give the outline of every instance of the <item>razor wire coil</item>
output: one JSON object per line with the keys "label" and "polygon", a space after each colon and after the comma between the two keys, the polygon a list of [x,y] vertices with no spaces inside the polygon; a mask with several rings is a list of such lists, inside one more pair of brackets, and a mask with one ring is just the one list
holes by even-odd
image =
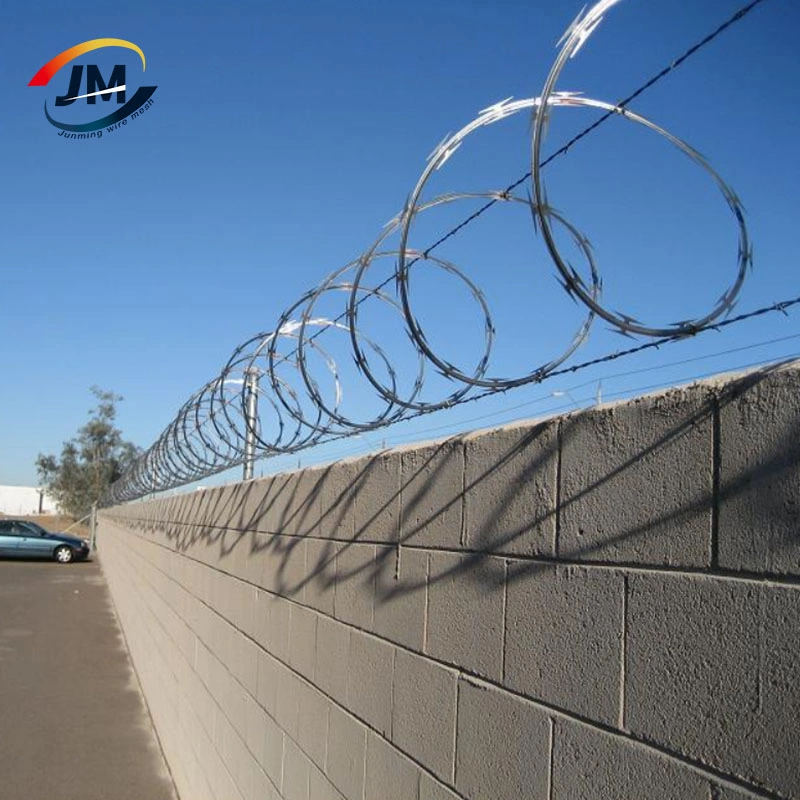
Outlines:
{"label": "razor wire coil", "polygon": [[[403,208],[360,257],[335,272],[285,310],[272,331],[261,332],[237,347],[220,373],[187,400],[164,431],[109,490],[101,504],[110,505],[194,482],[252,459],[293,453],[326,441],[353,436],[411,418],[640,351],[771,310],[784,311],[798,299],[728,319],[752,263],[752,248],[741,202],[734,191],[696,149],[628,106],[631,102],[765,0],[754,0],[621,102],[611,103],[556,89],[565,64],[577,54],[619,0],[602,0],[578,16],[559,42],[559,50],[539,97],[520,100],[506,99],[487,108],[455,134],[449,136],[435,149]],[[542,169],[609,118],[616,115],[666,139],[713,181],[733,217],[738,233],[738,254],[731,282],[714,305],[699,317],[665,326],[644,322],[603,305],[601,273],[587,237],[560,211],[550,206]],[[527,206],[566,293],[583,307],[585,317],[566,346],[545,361],[519,375],[499,376],[490,372],[496,324],[481,288],[457,265],[431,252],[491,207],[500,203]],[[507,189],[424,197],[430,179],[459,149],[466,139],[480,130],[520,113],[532,114],[531,170]],[[464,288],[482,317],[483,345],[471,365],[456,364],[436,350],[415,311],[412,286],[421,266],[441,271]],[[404,379],[383,346],[360,325],[360,310],[366,299],[378,304],[403,324],[417,367],[412,380]],[[341,368],[321,338],[325,335],[345,337],[359,375],[365,379],[380,407],[361,419],[344,412]],[[411,247],[411,233],[420,216],[437,207],[473,200],[487,200],[479,209],[425,250]],[[597,316],[623,334],[647,337],[650,342],[572,367],[564,365],[586,339]],[[551,114],[569,107],[599,109],[603,115],[545,160],[541,157]],[[570,264],[555,240],[554,225],[564,229],[585,261],[583,274]],[[431,372],[445,377],[452,390],[432,398],[425,395]],[[326,316],[317,310],[324,298],[344,297],[343,309],[337,316]],[[381,259],[392,259],[395,267],[388,279],[371,281],[371,271]],[[530,180],[528,196],[514,192]],[[399,236],[399,246],[386,247],[389,237]],[[312,358],[325,369],[312,368]]]}

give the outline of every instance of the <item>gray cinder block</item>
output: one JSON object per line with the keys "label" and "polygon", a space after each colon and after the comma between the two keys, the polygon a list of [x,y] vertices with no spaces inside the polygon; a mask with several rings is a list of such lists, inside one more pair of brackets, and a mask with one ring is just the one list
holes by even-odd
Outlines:
{"label": "gray cinder block", "polygon": [[309,773],[310,765],[308,760],[299,748],[291,740],[287,739],[284,748],[283,779],[281,790],[284,800],[309,800]]}
{"label": "gray cinder block", "polygon": [[334,606],[335,618],[364,629],[371,630],[373,625],[373,609],[375,589],[375,546],[357,543],[339,545],[336,560],[336,582]]}
{"label": "gray cinder block", "polygon": [[279,573],[282,567],[281,560],[275,556],[282,548],[281,541],[283,537],[279,534],[271,533],[253,532],[252,557],[258,565],[255,569],[257,586],[273,594],[280,592]]}
{"label": "gray cinder block", "polygon": [[800,370],[795,367],[745,376],[721,392],[720,403],[719,566],[746,571],[800,575],[800,491]]}
{"label": "gray cinder block", "polygon": [[299,713],[299,685],[301,680],[286,667],[278,665],[278,685],[276,703],[275,719],[279,726],[291,737],[296,739]]}
{"label": "gray cinder block", "polygon": [[226,682],[219,696],[221,709],[231,723],[239,738],[244,740],[246,733],[246,715],[248,694],[229,673]]}
{"label": "gray cinder block", "polygon": [[785,796],[800,795],[800,738],[797,734],[797,720],[800,715],[800,692],[798,688],[797,654],[800,643],[797,621],[800,617],[800,594],[795,587],[778,587],[747,581],[667,575],[639,575],[629,577],[625,721],[631,733],[710,764],[723,773],[731,774]]}
{"label": "gray cinder block", "polygon": [[294,479],[291,485],[290,496],[290,508],[284,532],[298,536],[316,536],[320,535],[321,508],[320,504],[324,474],[324,470],[320,468],[308,468],[294,474]]}
{"label": "gray cinder block", "polygon": [[549,767],[550,730],[547,715],[540,709],[499,689],[467,680],[461,680],[459,684],[455,787],[459,793],[473,800],[517,800],[546,797]]}
{"label": "gray cinder block", "polygon": [[558,719],[554,721],[553,743],[552,800],[631,800],[709,800],[709,783],[686,765],[652,751],[639,744],[572,721]]}
{"label": "gray cinder block", "polygon": [[355,495],[355,540],[385,543],[398,542],[399,533],[400,507],[400,453],[392,451],[358,460],[357,489]]}
{"label": "gray cinder block", "polygon": [[273,533],[281,531],[286,522],[289,510],[290,475],[277,475],[250,482],[244,487],[241,498],[242,511],[241,516],[243,528],[250,531],[259,531]]}
{"label": "gray cinder block", "polygon": [[430,557],[429,602],[426,652],[436,658],[498,681],[502,679],[504,590],[505,584],[505,565],[502,558],[432,552]]}
{"label": "gray cinder block", "polygon": [[[253,774],[252,789],[252,796],[249,798],[245,797],[244,800],[279,800],[279,796],[269,776],[261,768],[256,768]],[[204,800],[202,795],[191,794],[192,797],[198,797],[198,800]],[[198,766],[197,771],[200,771]]]}
{"label": "gray cinder block", "polygon": [[277,665],[273,657],[262,650],[258,656],[256,698],[260,705],[271,715],[275,715],[279,673]]}
{"label": "gray cinder block", "polygon": [[260,568],[251,568],[257,578],[256,583],[267,591],[302,601],[304,594],[304,588],[306,549],[306,539],[276,533],[266,533],[260,532],[253,535],[251,542],[251,557],[255,559]]}
{"label": "gray cinder block", "polygon": [[461,545],[461,536],[464,495],[464,442],[460,439],[452,439],[437,444],[411,447],[401,450],[401,522],[400,539],[402,543],[450,549],[458,549]]}
{"label": "gray cinder block", "polygon": [[384,735],[388,736],[391,728],[392,716],[392,680],[395,648],[381,640],[356,630],[351,630],[350,638],[349,666],[347,680],[347,709]]}
{"label": "gray cinder block", "polygon": [[759,796],[748,792],[741,791],[726,786],[724,787],[716,784],[712,784],[709,796],[711,800],[753,800],[753,798]]}
{"label": "gray cinder block", "polygon": [[376,576],[374,606],[374,631],[380,636],[419,652],[423,649],[424,641],[428,570],[428,552],[402,547],[386,547],[378,545],[376,549]]}
{"label": "gray cinder block", "polygon": [[360,723],[335,705],[331,705],[329,719],[326,776],[347,799],[363,797],[366,750],[367,729]]}
{"label": "gray cinder block", "polygon": [[800,590],[796,587],[772,587],[767,585],[762,590],[759,613],[761,626],[759,690],[758,697],[760,701],[758,735],[760,739],[756,757],[759,768],[752,771],[763,778],[763,782],[788,795],[800,795],[800,678]]}
{"label": "gray cinder block", "polygon": [[275,540],[275,545],[270,554],[270,558],[277,566],[277,574],[275,584],[275,592],[304,604],[307,578],[306,565],[306,555],[307,539],[289,536],[280,536]]}
{"label": "gray cinder block", "polygon": [[360,470],[355,462],[342,462],[323,468],[319,480],[320,514],[319,535],[324,538],[352,542],[355,538],[355,506]]}
{"label": "gray cinder block", "polygon": [[325,765],[330,701],[313,686],[301,682],[298,686],[298,743],[307,756],[322,770]]}
{"label": "gray cinder block", "polygon": [[421,777],[420,788],[420,795],[419,800],[460,800],[459,796],[428,775],[423,773]]}
{"label": "gray cinder block", "polygon": [[364,800],[418,800],[420,770],[413,762],[398,752],[383,739],[370,731],[368,735],[366,766],[366,779]]}
{"label": "gray cinder block", "polygon": [[455,729],[457,672],[446,668],[426,658],[398,650],[395,658],[394,681],[394,701],[392,715],[392,741],[401,749],[443,780],[453,782],[455,748],[454,733]]}
{"label": "gray cinder block", "polygon": [[335,581],[336,575],[336,557],[337,547],[331,540],[306,539],[306,566],[304,579],[305,585],[305,603],[329,616],[333,616],[334,612]]}
{"label": "gray cinder block", "polygon": [[253,697],[245,697],[245,722],[244,741],[249,751],[258,759],[262,757],[264,750],[268,716],[264,710]]}
{"label": "gray cinder block", "polygon": [[624,580],[622,574],[611,570],[558,566],[540,563],[510,563],[508,574],[506,625],[505,685],[517,692],[607,724],[616,725],[619,713],[623,619]]}
{"label": "gray cinder block", "polygon": [[341,794],[330,782],[323,773],[316,769],[312,766],[310,772],[310,793],[309,800],[346,800]]}
{"label": "gray cinder block", "polygon": [[272,717],[267,717],[264,723],[264,740],[263,749],[258,760],[274,785],[280,786],[284,744],[286,737],[284,733]]}
{"label": "gray cinder block", "polygon": [[258,790],[265,780],[265,775],[254,754],[245,748],[239,768],[242,774],[236,776],[237,787],[241,793],[243,800],[258,800],[259,797]]}
{"label": "gray cinder block", "polygon": [[269,626],[267,639],[268,645],[267,649],[276,659],[288,664],[289,656],[290,617],[292,605],[289,601],[274,595],[270,595],[267,603],[269,610]]}
{"label": "gray cinder block", "polygon": [[233,726],[227,720],[221,713],[217,718],[216,728],[215,743],[225,765],[232,776],[240,774],[246,750],[244,743]]}
{"label": "gray cinder block", "polygon": [[[256,596],[258,589],[239,580],[229,581],[227,592],[228,602],[223,613],[235,627],[252,638],[255,632]],[[174,575],[178,571],[173,568],[171,571]]]}
{"label": "gray cinder block", "polygon": [[230,484],[204,493],[206,500],[206,506],[203,514],[199,517],[193,518],[192,522],[196,524],[204,524],[219,528],[227,528],[233,530],[242,530],[242,520],[244,484]]}
{"label": "gray cinder block", "polygon": [[320,689],[330,696],[341,705],[345,705],[347,694],[348,672],[348,665],[350,645],[350,628],[343,624],[320,615],[318,619],[315,680]]}
{"label": "gray cinder block", "polygon": [[258,646],[239,631],[235,631],[232,637],[231,672],[237,679],[248,693],[255,695],[257,691],[258,656],[259,652]]}
{"label": "gray cinder block", "polygon": [[555,540],[556,477],[558,457],[557,422],[511,426],[465,437],[465,492],[464,529],[466,546],[472,550],[533,555],[554,555]]}
{"label": "gray cinder block", "polygon": [[713,478],[712,445],[713,430],[712,397],[707,387],[697,386],[580,412],[562,420],[562,452],[558,555],[563,558],[701,567],[709,565]]}
{"label": "gray cinder block", "polygon": [[316,658],[316,637],[318,613],[297,604],[292,604],[290,614],[289,665],[310,681],[314,681],[314,673]]}
{"label": "gray cinder block", "polygon": [[254,531],[243,531],[234,553],[233,571],[235,575],[250,584],[256,586],[261,584],[264,571],[262,546],[264,534]]}

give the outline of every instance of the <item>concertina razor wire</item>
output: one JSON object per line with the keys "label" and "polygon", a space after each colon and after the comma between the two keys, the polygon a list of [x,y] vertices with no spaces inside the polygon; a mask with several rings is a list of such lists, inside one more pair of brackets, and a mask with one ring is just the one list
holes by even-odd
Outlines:
{"label": "concertina razor wire", "polygon": [[[514,101],[508,99],[484,109],[474,120],[436,147],[403,208],[366,252],[328,277],[284,311],[272,331],[257,334],[236,349],[221,373],[189,398],[153,445],[141,454],[101,501],[102,506],[123,502],[193,482],[255,459],[292,453],[326,441],[362,434],[407,418],[453,406],[478,392],[486,394],[540,382],[558,370],[585,340],[597,316],[623,334],[670,340],[695,334],[717,324],[733,307],[752,262],[752,249],[740,199],[706,159],[689,144],[628,107],[629,101],[764,0],[755,0],[629,98],[616,105],[557,89],[562,70],[600,26],[605,14],[622,0],[601,0],[573,22],[559,42],[560,48],[539,97]],[[603,305],[600,273],[588,239],[560,212],[550,206],[541,168],[553,158],[541,160],[550,117],[556,109],[591,108],[605,112],[605,116],[577,137],[574,142],[606,118],[617,116],[643,127],[667,140],[711,179],[733,217],[738,233],[738,255],[730,284],[712,308],[698,318],[667,325],[650,324]],[[486,200],[486,204],[469,221],[493,204],[525,204],[544,242],[564,291],[585,309],[585,317],[566,346],[551,358],[517,376],[503,377],[490,373],[495,326],[482,289],[454,264],[430,252],[465,223],[424,251],[410,247],[411,233],[418,218],[428,210],[465,200]],[[478,193],[452,193],[425,200],[425,190],[432,175],[448,161],[471,134],[522,112],[532,116],[531,171],[507,190]],[[474,366],[467,370],[451,362],[433,346],[415,311],[411,290],[413,266],[419,262],[456,280],[476,304],[483,318],[483,347]],[[411,380],[401,375],[384,348],[359,325],[360,309],[367,298],[380,303],[386,313],[397,316],[413,348],[416,373]],[[360,419],[341,409],[342,390],[339,363],[323,345],[323,334],[334,332],[349,339],[349,353],[379,402],[379,410]],[[585,261],[583,274],[573,267],[557,242],[556,227],[569,237]],[[425,399],[426,375],[444,376],[452,392]],[[317,312],[323,298],[342,297],[342,313],[333,317]],[[370,279],[375,263],[390,258],[395,268],[387,280]],[[530,187],[524,196],[513,191],[530,178]],[[400,245],[383,249],[392,235]],[[571,142],[556,154],[566,153]]]}

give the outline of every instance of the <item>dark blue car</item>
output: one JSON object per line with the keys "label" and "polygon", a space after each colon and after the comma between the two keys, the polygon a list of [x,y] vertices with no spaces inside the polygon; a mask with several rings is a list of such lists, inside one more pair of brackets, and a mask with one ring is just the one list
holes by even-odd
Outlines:
{"label": "dark blue car", "polygon": [[86,540],[63,533],[50,533],[39,525],[31,521],[0,519],[0,557],[29,558],[44,558],[53,559],[60,563],[67,563],[86,558],[90,551],[90,545]]}

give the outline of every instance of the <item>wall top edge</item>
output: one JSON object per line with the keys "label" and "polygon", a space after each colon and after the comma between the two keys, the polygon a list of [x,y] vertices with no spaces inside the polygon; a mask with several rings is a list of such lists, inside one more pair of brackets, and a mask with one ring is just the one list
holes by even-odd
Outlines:
{"label": "wall top edge", "polygon": [[532,417],[497,425],[479,428],[433,439],[411,442],[367,453],[312,465],[303,468],[274,473],[247,481],[232,481],[222,484],[162,495],[150,499],[133,501],[122,506],[144,505],[165,500],[180,500],[222,492],[232,487],[267,483],[278,478],[288,478],[318,474],[339,465],[349,465],[363,463],[379,458],[388,458],[394,455],[435,447],[441,447],[449,443],[467,442],[503,431],[510,431],[557,425],[560,421],[598,412],[613,411],[646,403],[679,402],[693,395],[716,397],[750,387],[766,379],[781,380],[796,378],[800,383],[800,359],[745,370],[722,372],[701,380],[659,389],[639,395],[577,409],[555,415]]}

